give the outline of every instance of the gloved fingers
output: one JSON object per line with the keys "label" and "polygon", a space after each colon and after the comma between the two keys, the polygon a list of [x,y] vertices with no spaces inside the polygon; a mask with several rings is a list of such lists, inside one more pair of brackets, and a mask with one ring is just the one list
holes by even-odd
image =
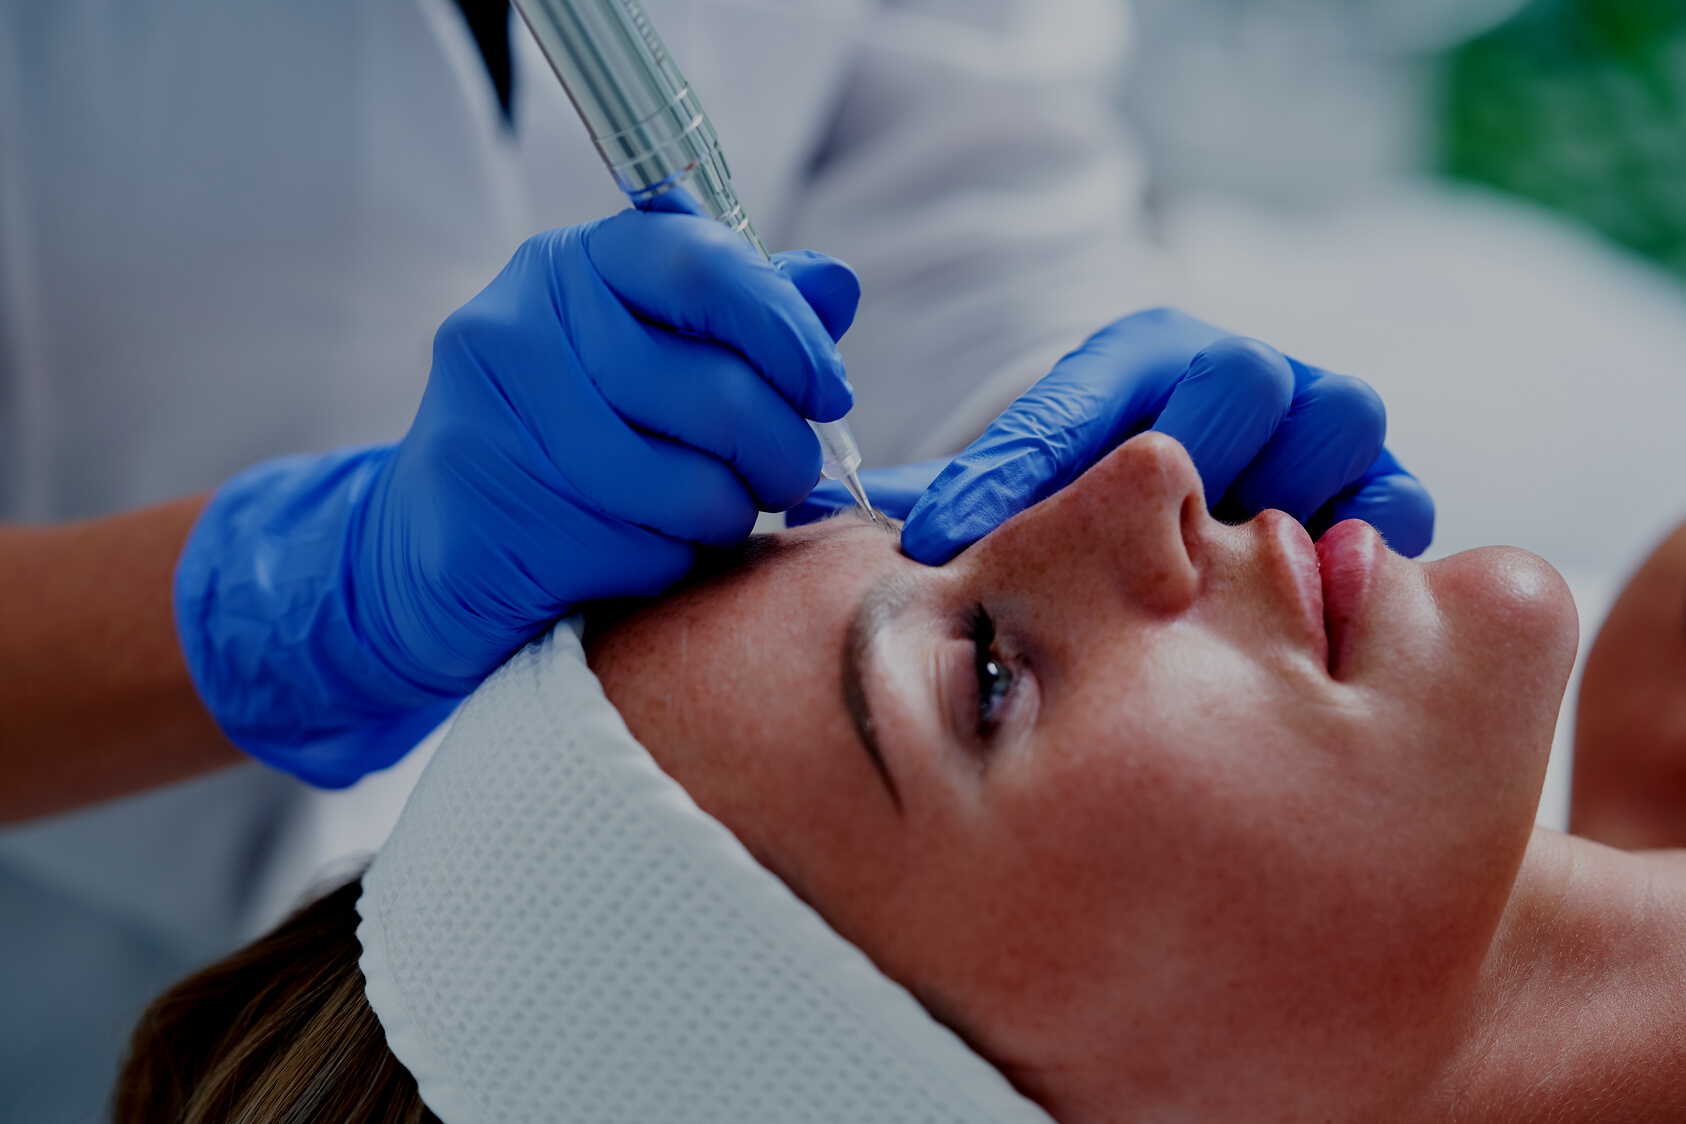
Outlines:
{"label": "gloved fingers", "polygon": [[[433,380],[424,396],[423,411],[435,419],[428,427],[428,455],[441,464],[473,464],[487,460],[486,437],[531,443],[533,454],[560,472],[567,483],[598,511],[671,537],[715,546],[736,544],[750,531],[758,510],[755,499],[731,465],[708,453],[628,425],[595,382],[582,371],[562,369],[581,359],[564,353],[554,357],[552,377],[522,381],[518,394],[503,386],[497,395],[486,395],[477,380]],[[547,364],[542,356],[532,361],[542,370]],[[487,415],[488,407],[499,410],[502,418]],[[441,446],[461,444],[461,451]]]}
{"label": "gloved fingers", "polygon": [[[862,485],[874,507],[891,518],[904,519],[935,478],[950,462],[950,458],[938,458],[909,464],[865,470],[859,474]],[[822,479],[804,500],[786,513],[786,525],[792,527],[814,522],[855,507],[854,499],[840,482]]]}
{"label": "gloved fingers", "polygon": [[[484,459],[486,439],[528,441],[596,510],[672,537],[711,545],[734,544],[747,534],[759,508],[733,467],[710,452],[660,436],[682,428],[656,411],[661,394],[700,394],[699,380],[718,389],[721,377],[744,386],[787,416],[795,413],[734,351],[642,322],[614,295],[575,243],[577,228],[531,238],[494,283],[448,319],[435,337],[435,372],[424,397],[430,443],[462,441],[462,454],[434,451],[447,464]],[[778,469],[746,456],[751,476],[771,476],[770,489],[798,499],[817,475]],[[806,460],[807,426],[787,418],[783,431]],[[633,424],[616,409],[615,399],[635,406]],[[561,317],[556,331],[545,322]]]}
{"label": "gloved fingers", "polygon": [[[815,312],[834,341],[841,339],[853,322],[861,294],[859,279],[848,265],[839,260],[812,250],[793,250],[773,254],[771,259],[774,265],[792,281]],[[686,214],[708,217],[685,187],[677,187],[652,198],[639,208],[644,211]]]}
{"label": "gloved fingers", "polygon": [[1384,449],[1364,476],[1344,490],[1321,510],[1308,526],[1315,538],[1340,521],[1357,518],[1371,524],[1393,550],[1407,557],[1417,557],[1432,543],[1435,518],[1435,505],[1429,493],[1419,480],[1400,466],[1389,450]]}
{"label": "gloved fingers", "polygon": [[1194,357],[1151,428],[1175,438],[1186,448],[1201,476],[1206,496],[1220,499],[1266,445],[1289,412],[1295,393],[1295,373],[1289,361],[1274,349],[1258,341],[1242,337],[1229,337],[1210,344]]}
{"label": "gloved fingers", "polygon": [[[553,465],[532,463],[516,474],[478,462],[460,466],[427,498],[432,503],[455,501],[450,522],[434,526],[433,557],[441,572],[451,574],[449,593],[457,603],[474,608],[468,626],[449,635],[437,635],[418,619],[402,631],[409,636],[412,654],[433,673],[459,677],[452,690],[467,694],[484,673],[577,602],[609,596],[654,596],[684,577],[694,558],[693,544],[598,511]],[[408,579],[399,573],[386,586],[402,589]],[[472,534],[460,525],[465,520],[475,521]],[[504,628],[485,627],[492,619],[503,623]]]}
{"label": "gloved fingers", "polygon": [[[577,507],[559,512],[560,520],[541,529],[531,551],[517,557],[546,559],[545,568],[534,575],[552,608],[541,618],[548,622],[572,604],[609,597],[656,596],[684,578],[695,560],[696,548],[693,543],[634,526],[610,516],[593,515]],[[615,559],[614,566],[580,566],[581,557]],[[536,597],[520,604],[541,604]]]}
{"label": "gloved fingers", "polygon": [[1092,463],[1151,419],[1162,407],[1188,362],[1188,353],[1172,348],[1154,348],[1136,328],[1137,317],[1127,317],[1096,332],[1007,408],[936,479],[910,513],[903,534],[903,550],[928,565],[941,563],[1012,516],[1065,487]]}
{"label": "gloved fingers", "polygon": [[763,510],[781,511],[802,500],[820,476],[821,447],[809,425],[736,352],[650,325],[635,324],[618,349],[598,357],[593,374],[598,387],[622,419],[639,429],[695,448],[731,465]]}
{"label": "gloved fingers", "polygon": [[901,542],[904,555],[926,565],[941,565],[1021,511],[1034,504],[1025,497],[1042,492],[1048,462],[1032,449],[1019,448],[1010,450],[993,449],[990,456],[957,457],[938,476],[915,503],[904,523]]}
{"label": "gloved fingers", "polygon": [[1096,332],[1014,402],[956,459],[982,468],[992,453],[1013,461],[1032,451],[1043,461],[1048,473],[1025,508],[1066,486],[1109,450],[1145,427],[1162,410],[1196,349],[1159,339],[1162,333],[1141,330],[1142,314],[1117,321]]}
{"label": "gloved fingers", "polygon": [[1108,451],[1149,424],[1163,410],[1194,355],[1225,336],[1223,332],[1173,309],[1156,309],[1127,316],[1098,331],[1002,413],[931,485],[910,511],[901,535],[904,554],[927,565],[940,565],[1018,513],[1063,488]]}
{"label": "gloved fingers", "polygon": [[1361,380],[1335,375],[1294,362],[1297,385],[1290,410],[1267,444],[1237,478],[1224,499],[1224,509],[1246,517],[1266,508],[1280,509],[1305,523],[1336,495],[1363,476],[1382,451],[1386,428],[1385,407],[1376,392]]}
{"label": "gloved fingers", "polygon": [[819,318],[834,341],[840,341],[854,321],[861,294],[860,282],[854,271],[842,261],[811,250],[797,250],[774,254],[772,260],[775,266],[790,279]]}
{"label": "gloved fingers", "polygon": [[603,281],[640,318],[681,332],[700,336],[736,350],[805,417],[820,421],[836,420],[846,414],[854,401],[842,360],[824,324],[790,278],[720,223],[693,215],[629,210],[583,229],[586,255]]}
{"label": "gloved fingers", "polygon": [[592,487],[584,490],[617,517],[667,536],[713,547],[730,547],[742,541],[752,531],[759,509],[755,499],[730,465],[702,451],[661,437],[628,431],[628,437],[646,446],[640,472],[625,471],[632,458],[599,461]]}

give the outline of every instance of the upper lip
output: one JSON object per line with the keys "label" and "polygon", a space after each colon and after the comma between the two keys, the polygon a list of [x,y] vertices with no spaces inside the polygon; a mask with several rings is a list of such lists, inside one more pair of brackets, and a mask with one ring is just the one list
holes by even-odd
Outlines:
{"label": "upper lip", "polygon": [[1282,564],[1282,575],[1286,580],[1297,611],[1295,615],[1304,626],[1302,630],[1319,662],[1326,667],[1329,661],[1330,643],[1326,625],[1324,587],[1318,553],[1308,532],[1292,517],[1283,512],[1271,510],[1261,513],[1260,520],[1276,546],[1275,554]]}

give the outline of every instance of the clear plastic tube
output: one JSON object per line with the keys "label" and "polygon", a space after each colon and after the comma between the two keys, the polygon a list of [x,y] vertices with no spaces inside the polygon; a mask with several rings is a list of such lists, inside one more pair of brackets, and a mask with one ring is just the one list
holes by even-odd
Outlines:
{"label": "clear plastic tube", "polygon": [[876,524],[881,520],[872,506],[857,473],[862,458],[852,432],[844,420],[839,420],[828,423],[808,422],[820,441],[823,455],[822,473],[826,478],[842,482],[862,513]]}
{"label": "clear plastic tube", "polygon": [[862,460],[858,446],[847,424],[840,420],[826,423],[810,422],[810,426],[819,438],[824,458],[822,472],[827,479],[842,480],[856,473]]}

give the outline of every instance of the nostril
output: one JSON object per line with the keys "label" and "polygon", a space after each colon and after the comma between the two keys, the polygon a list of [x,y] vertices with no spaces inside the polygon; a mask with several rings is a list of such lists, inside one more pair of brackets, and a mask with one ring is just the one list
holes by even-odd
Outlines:
{"label": "nostril", "polygon": [[1195,492],[1186,496],[1180,512],[1179,527],[1185,550],[1191,563],[1196,563],[1200,538],[1200,525],[1206,514],[1203,497]]}

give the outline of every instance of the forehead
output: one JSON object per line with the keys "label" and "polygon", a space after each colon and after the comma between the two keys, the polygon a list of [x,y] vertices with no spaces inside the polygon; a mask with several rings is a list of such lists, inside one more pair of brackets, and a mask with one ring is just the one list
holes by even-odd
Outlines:
{"label": "forehead", "polygon": [[588,638],[593,665],[604,664],[604,670],[641,668],[644,681],[667,680],[694,713],[729,704],[745,706],[775,690],[808,695],[837,686],[825,666],[835,668],[843,648],[848,621],[864,593],[887,568],[917,566],[900,555],[895,536],[862,518],[840,516],[823,522],[751,539],[740,548],[705,559],[691,583]]}
{"label": "forehead", "polygon": [[768,557],[811,559],[831,552],[855,550],[900,556],[900,523],[875,524],[855,509],[850,509],[831,518],[764,536]]}
{"label": "forehead", "polygon": [[692,602],[773,596],[815,598],[830,602],[830,592],[858,599],[859,590],[870,576],[896,561],[908,564],[899,551],[899,536],[852,512],[815,523],[771,534],[754,536],[740,547],[700,564],[699,577],[686,592]]}

